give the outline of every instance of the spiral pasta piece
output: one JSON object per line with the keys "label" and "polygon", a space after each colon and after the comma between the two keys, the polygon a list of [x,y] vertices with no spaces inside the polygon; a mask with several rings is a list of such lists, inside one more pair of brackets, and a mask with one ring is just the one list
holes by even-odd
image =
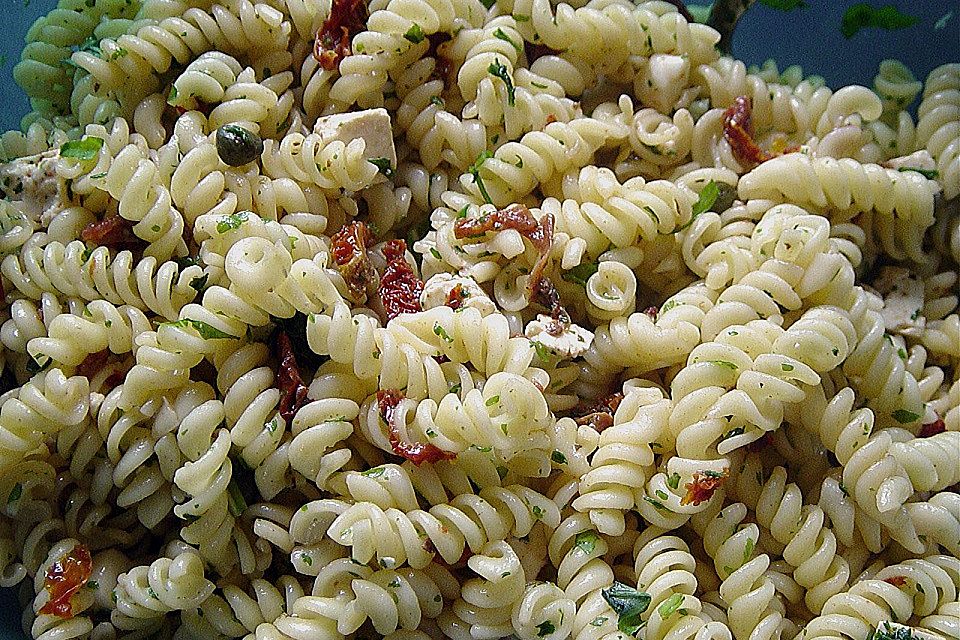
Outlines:
{"label": "spiral pasta piece", "polygon": [[16,395],[5,398],[0,408],[0,433],[2,437],[0,467],[8,468],[39,447],[46,436],[55,434],[63,428],[76,425],[87,416],[89,409],[89,390],[87,378],[80,376],[67,377],[58,368],[39,373],[23,386]]}
{"label": "spiral pasta piece", "polygon": [[937,178],[943,188],[945,197],[950,200],[960,194],[960,127],[957,123],[960,112],[960,67],[956,64],[945,64],[934,69],[928,76],[924,85],[923,97],[917,112],[918,117],[916,139],[916,147],[926,149],[935,160],[938,172]]}
{"label": "spiral pasta piece", "polygon": [[[924,616],[934,612],[940,604],[955,600],[958,581],[956,558],[935,555],[885,567],[875,578],[856,582],[847,592],[838,594],[828,600],[821,615],[810,621],[799,636],[805,640],[812,638],[836,638],[863,632],[869,633],[871,629],[879,627],[885,621],[910,619],[914,615]],[[904,578],[904,589],[884,580],[889,577]],[[910,592],[921,594],[916,600]]]}
{"label": "spiral pasta piece", "polygon": [[[559,522],[559,513],[555,504],[544,496],[529,488],[518,485],[510,487],[489,487],[478,494],[460,495],[447,504],[437,505],[426,511],[417,510],[406,513],[395,509],[382,510],[371,503],[354,504],[330,501],[308,504],[306,510],[298,511],[291,523],[291,534],[296,541],[311,542],[315,534],[304,537],[301,531],[315,530],[318,525],[327,529],[327,535],[336,542],[351,549],[351,557],[364,564],[375,558],[382,564],[400,566],[407,563],[414,568],[426,567],[437,554],[448,563],[458,560],[467,546],[476,553],[488,540],[502,540],[508,535],[523,537],[541,520],[549,526]],[[425,540],[432,540],[432,551],[424,548]]]}
{"label": "spiral pasta piece", "polygon": [[111,615],[111,622],[120,629],[136,630],[143,619],[155,618],[171,611],[195,608],[214,592],[214,584],[205,578],[203,563],[198,555],[187,552],[172,558],[160,558],[149,565],[138,566],[119,576],[116,591],[117,607]]}
{"label": "spiral pasta piece", "polygon": [[713,559],[717,574],[721,577],[720,596],[730,605],[727,613],[731,632],[735,638],[776,638],[783,616],[782,606],[776,598],[775,585],[765,573],[770,564],[769,556],[755,553],[756,542],[759,538],[759,530],[756,524],[742,525],[747,509],[742,503],[735,503],[721,510],[719,505],[694,517],[692,525],[702,533],[706,552]]}
{"label": "spiral pasta piece", "polygon": [[438,402],[429,398],[422,400],[402,399],[391,413],[388,424],[383,425],[380,408],[373,397],[365,403],[361,411],[360,428],[369,441],[385,451],[394,451],[394,439],[404,442],[428,442],[443,451],[456,454],[472,446],[493,451],[497,459],[507,461],[518,456],[540,458],[550,447],[546,431],[550,420],[549,409],[541,392],[532,382],[514,374],[499,372],[489,378],[481,390],[473,389],[460,398],[455,394],[447,394]]}
{"label": "spiral pasta piece", "polygon": [[917,228],[924,229],[933,223],[933,195],[935,191],[928,179],[916,172],[901,172],[872,164],[862,164],[850,159],[811,158],[799,153],[790,153],[765,162],[741,178],[737,189],[741,198],[764,198],[794,202],[798,205],[833,211],[838,220],[850,218],[860,213],[874,212],[885,221],[908,221]]}

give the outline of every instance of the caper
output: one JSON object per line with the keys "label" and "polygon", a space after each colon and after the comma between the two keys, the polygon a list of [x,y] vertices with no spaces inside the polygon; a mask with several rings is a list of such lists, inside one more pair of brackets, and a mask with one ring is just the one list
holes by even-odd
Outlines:
{"label": "caper", "polygon": [[254,161],[263,152],[263,142],[258,135],[241,126],[233,124],[222,125],[217,131],[216,138],[217,152],[223,162],[230,166],[241,166]]}

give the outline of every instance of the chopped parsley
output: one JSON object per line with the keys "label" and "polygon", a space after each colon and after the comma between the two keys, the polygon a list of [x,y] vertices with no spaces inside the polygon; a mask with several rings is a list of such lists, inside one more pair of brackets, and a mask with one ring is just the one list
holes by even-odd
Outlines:
{"label": "chopped parsley", "polygon": [[907,424],[915,422],[920,419],[921,415],[904,409],[898,409],[892,413],[892,417],[900,424]]}
{"label": "chopped parsley", "polygon": [[198,332],[203,339],[238,339],[238,337],[224,332],[203,321],[188,319],[182,319],[174,322],[161,323],[161,326],[168,326],[180,328],[191,328]]}
{"label": "chopped parsley", "polygon": [[489,65],[488,72],[492,75],[501,79],[506,86],[508,97],[508,102],[509,106],[515,106],[515,88],[512,79],[506,66],[499,61],[499,58],[495,58],[494,62]]}
{"label": "chopped parsley", "polygon": [[646,611],[650,604],[651,598],[649,594],[637,590],[625,584],[615,581],[610,587],[602,590],[601,595],[607,603],[618,615],[618,630],[632,636],[645,624],[641,619],[641,615]]}
{"label": "chopped parsley", "polygon": [[411,27],[406,32],[403,37],[412,43],[417,44],[421,43],[425,39],[425,35],[419,24],[413,23]]}
{"label": "chopped parsley", "polygon": [[229,231],[238,229],[242,224],[248,220],[249,216],[249,211],[240,211],[226,216],[225,216],[218,221],[216,227],[218,234],[223,234]]}
{"label": "chopped parsley", "polygon": [[581,550],[585,555],[589,555],[593,553],[599,540],[598,534],[593,531],[589,530],[578,533],[575,538],[575,547]]}
{"label": "chopped parsley", "polygon": [[590,277],[598,271],[599,267],[598,262],[584,262],[569,270],[563,273],[561,277],[565,281],[585,287]]}
{"label": "chopped parsley", "polygon": [[85,137],[84,139],[65,142],[60,148],[60,157],[69,158],[82,161],[89,161],[95,159],[100,150],[104,144],[104,139],[97,137]]}
{"label": "chopped parsley", "polygon": [[367,161],[378,168],[378,172],[388,178],[392,178],[395,172],[388,158],[374,158]]}

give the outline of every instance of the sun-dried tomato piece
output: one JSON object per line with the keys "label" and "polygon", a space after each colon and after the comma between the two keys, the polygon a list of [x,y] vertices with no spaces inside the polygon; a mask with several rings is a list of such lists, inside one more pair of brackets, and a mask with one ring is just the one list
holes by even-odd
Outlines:
{"label": "sun-dried tomato piece", "polygon": [[289,336],[284,332],[277,333],[276,344],[279,366],[277,384],[281,392],[279,407],[280,415],[289,424],[297,412],[307,401],[308,387],[303,384],[299,369]]}
{"label": "sun-dried tomato piece", "polygon": [[87,242],[91,242],[97,245],[120,249],[128,249],[142,246],[144,242],[133,233],[133,223],[115,214],[89,224],[81,231],[81,239]]}
{"label": "sun-dried tomato piece", "polygon": [[400,238],[387,242],[383,249],[383,253],[388,262],[380,279],[379,293],[388,321],[404,313],[414,313],[422,310],[419,299],[424,287],[423,281],[418,278],[404,258],[406,250],[406,242]]}
{"label": "sun-dried tomato piece", "polygon": [[81,544],[77,544],[68,552],[56,560],[46,571],[44,579],[44,589],[49,593],[49,598],[38,613],[53,615],[61,618],[68,619],[73,617],[71,599],[87,583],[92,573],[93,567],[91,555],[87,547]]}
{"label": "sun-dried tomato piece", "polygon": [[451,41],[451,35],[445,32],[437,32],[427,36],[429,47],[424,57],[429,58],[434,58],[436,62],[430,80],[437,79],[443,81],[445,88],[451,79],[450,75],[452,68],[452,64],[447,54],[448,47],[444,46],[447,42]]}
{"label": "sun-dried tomato piece", "polygon": [[760,438],[750,443],[746,447],[747,451],[753,453],[760,453],[773,444],[773,437],[771,432],[767,432]]}
{"label": "sun-dried tomato piece", "polygon": [[562,52],[553,49],[543,44],[524,41],[524,52],[527,59],[528,65],[532,65],[538,58],[548,55],[558,55]]}
{"label": "sun-dried tomato piece", "polygon": [[402,441],[400,432],[393,419],[397,405],[404,397],[403,393],[398,390],[391,389],[377,391],[377,397],[378,407],[380,415],[388,427],[388,439],[395,453],[418,466],[424,462],[433,463],[443,460],[449,460],[457,458],[455,453],[443,450],[430,443],[412,442]]}
{"label": "sun-dried tomato piece", "polygon": [[78,366],[75,374],[87,377],[89,379],[93,378],[103,367],[109,358],[110,352],[108,348],[98,352],[89,354]]}
{"label": "sun-dried tomato piece", "polygon": [[894,586],[898,588],[903,586],[906,584],[907,580],[905,576],[891,576],[883,580],[883,581]]}
{"label": "sun-dried tomato piece", "polygon": [[340,62],[344,57],[352,55],[351,46],[352,36],[365,28],[367,14],[367,6],[363,0],[333,0],[330,14],[318,31],[314,45],[313,55],[323,69],[331,71],[337,69]]}
{"label": "sun-dried tomato piece", "polygon": [[649,306],[642,312],[646,315],[655,320],[659,312],[658,306]]}
{"label": "sun-dried tomato piece", "polygon": [[591,405],[579,408],[575,412],[579,417],[575,417],[575,422],[579,425],[587,425],[599,432],[603,431],[614,424],[614,415],[624,397],[625,394],[617,392]]}
{"label": "sun-dried tomato piece", "polygon": [[727,478],[727,472],[721,473],[709,471],[705,471],[701,473],[695,473],[692,482],[685,485],[687,492],[681,501],[681,505],[699,505],[711,499],[716,491],[723,485]]}
{"label": "sun-dried tomato piece", "polygon": [[922,425],[921,429],[918,434],[918,437],[926,438],[946,431],[945,423],[942,418],[939,418],[934,422]]}
{"label": "sun-dried tomato piece", "polygon": [[345,281],[352,301],[359,304],[366,301],[368,288],[374,283],[376,274],[367,254],[367,248],[373,241],[373,236],[364,222],[354,221],[337,232],[332,238],[332,252],[335,264]]}
{"label": "sun-dried tomato piece", "polygon": [[516,230],[524,237],[528,239],[541,254],[548,250],[552,242],[553,230],[553,219],[551,215],[544,216],[543,221],[538,221],[532,214],[526,206],[519,204],[512,204],[504,208],[489,214],[483,215],[476,219],[462,218],[457,220],[454,226],[454,234],[457,239],[461,239],[477,236],[491,231],[496,232],[508,229]]}
{"label": "sun-dried tomato piece", "polygon": [[448,292],[445,305],[455,310],[461,308],[465,300],[470,296],[461,284],[457,284]]}
{"label": "sun-dried tomato piece", "polygon": [[723,116],[724,136],[730,145],[736,159],[744,168],[749,170],[772,157],[756,144],[753,138],[752,115],[752,100],[747,96],[740,96],[735,99],[733,104],[725,111]]}

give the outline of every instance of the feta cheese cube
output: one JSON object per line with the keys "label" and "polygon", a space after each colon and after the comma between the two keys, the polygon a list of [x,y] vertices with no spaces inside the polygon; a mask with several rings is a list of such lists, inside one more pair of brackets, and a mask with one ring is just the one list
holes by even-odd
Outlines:
{"label": "feta cheese cube", "polygon": [[381,107],[362,111],[325,116],[319,118],[314,126],[314,131],[324,143],[339,141],[347,144],[356,139],[362,139],[365,145],[364,156],[367,160],[389,160],[389,167],[395,169],[397,165],[397,159],[390,117],[387,111]]}
{"label": "feta cheese cube", "polygon": [[426,281],[420,299],[421,306],[424,310],[445,305],[452,290],[459,285],[461,288],[462,300],[461,307],[476,308],[484,316],[496,311],[496,306],[481,287],[472,278],[446,273],[437,273]]}
{"label": "feta cheese cube", "polygon": [[539,314],[536,320],[530,322],[525,329],[525,336],[531,340],[542,345],[561,358],[574,358],[580,356],[588,350],[594,337],[593,333],[575,324],[571,324],[559,335],[555,336],[548,332],[547,328],[555,322],[549,315]]}
{"label": "feta cheese cube", "polygon": [[925,318],[921,315],[924,302],[924,286],[922,281],[905,268],[888,266],[881,269],[878,277],[874,283],[874,288],[883,296],[884,303],[880,313],[887,331],[907,335],[919,335],[924,330]]}

